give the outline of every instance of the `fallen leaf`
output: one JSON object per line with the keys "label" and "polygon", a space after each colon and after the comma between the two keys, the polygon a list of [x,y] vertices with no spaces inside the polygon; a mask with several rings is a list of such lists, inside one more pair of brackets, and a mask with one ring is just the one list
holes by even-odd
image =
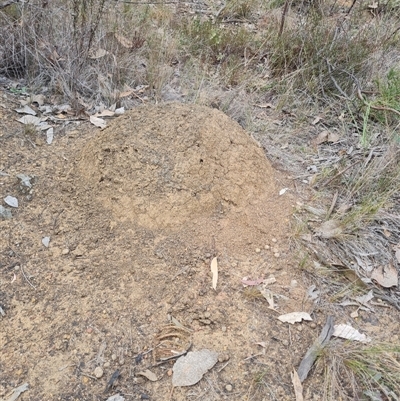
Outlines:
{"label": "fallen leaf", "polygon": [[17,121],[23,123],[21,124],[29,125],[27,124],[38,125],[41,121],[42,120],[38,117],[37,117],[30,115],[26,115],[17,120]]}
{"label": "fallen leaf", "polygon": [[125,109],[124,107],[120,107],[120,108],[115,109],[115,115],[121,115],[125,113]]}
{"label": "fallen leaf", "polygon": [[205,349],[198,351],[190,352],[185,356],[180,357],[173,366],[173,370],[172,383],[174,387],[181,386],[190,386],[199,382],[205,373],[217,363],[218,359],[218,354],[214,351]]}
{"label": "fallen leaf", "polygon": [[107,399],[106,401],[125,401],[125,398],[122,396],[118,394],[116,394],[108,398]]}
{"label": "fallen leaf", "polygon": [[375,281],[383,287],[388,288],[393,287],[398,285],[398,272],[396,268],[391,264],[384,266],[380,266],[374,269],[371,274],[370,278]]}
{"label": "fallen leaf", "polygon": [[50,237],[46,236],[48,237],[43,237],[42,239],[42,243],[45,247],[49,247],[50,239]]}
{"label": "fallen leaf", "polygon": [[370,306],[366,304],[374,298],[373,290],[370,290],[368,293],[362,296],[356,297],[355,300],[360,303],[368,307]]}
{"label": "fallen leaf", "polygon": [[4,198],[5,203],[10,206],[16,208],[18,207],[18,199],[12,196],[9,195]]}
{"label": "fallen leaf", "polygon": [[212,281],[212,286],[214,290],[216,290],[218,279],[218,264],[217,259],[218,258],[214,257],[211,262]]}
{"label": "fallen leaf", "polygon": [[94,125],[102,129],[106,127],[106,121],[93,115],[91,116],[90,117],[90,122]]}
{"label": "fallen leaf", "polygon": [[284,194],[285,194],[285,192],[290,188],[284,188],[280,190],[279,193],[280,196]]}
{"label": "fallen leaf", "polygon": [[16,112],[22,114],[26,114],[36,116],[37,113],[30,107],[27,105],[26,104],[23,108],[15,109]]}
{"label": "fallen leaf", "polygon": [[153,382],[157,381],[158,379],[156,375],[148,369],[147,370],[138,372],[137,375],[143,376],[145,377],[149,380]]}
{"label": "fallen leaf", "polygon": [[275,108],[273,104],[269,103],[264,103],[266,104],[257,104],[256,106],[260,108],[269,108],[273,109]]}
{"label": "fallen leaf", "polygon": [[106,109],[101,112],[95,114],[94,116],[97,117],[113,117],[115,114],[115,112],[114,112]]}
{"label": "fallen leaf", "polygon": [[297,323],[295,322],[300,322],[303,320],[312,321],[312,319],[308,313],[304,312],[293,312],[291,313],[285,314],[278,317],[278,319],[282,322],[286,322],[292,324]]}
{"label": "fallen leaf", "polygon": [[29,389],[29,385],[28,383],[24,383],[24,384],[12,390],[10,394],[9,393],[10,397],[6,400],[4,401],[15,401],[21,394]]}
{"label": "fallen leaf", "polygon": [[295,369],[294,369],[292,375],[291,373],[292,383],[294,388],[296,399],[296,401],[302,401],[304,400],[303,395],[303,387],[300,380],[299,376]]}
{"label": "fallen leaf", "polygon": [[329,134],[328,131],[323,131],[319,133],[317,137],[314,138],[311,142],[313,146],[317,146],[327,141],[328,135]]}
{"label": "fallen leaf", "polygon": [[248,280],[247,278],[243,278],[241,281],[243,285],[250,286],[256,286],[264,282],[264,279],[260,278],[255,280]]}
{"label": "fallen leaf", "polygon": [[91,50],[89,52],[89,58],[92,59],[98,59],[103,57],[110,52],[107,51],[107,50],[100,48],[96,50],[97,51]]}
{"label": "fallen leaf", "polygon": [[340,137],[339,135],[335,133],[329,132],[328,134],[327,141],[333,143],[335,143],[339,141]]}
{"label": "fallen leaf", "polygon": [[132,46],[132,42],[126,38],[122,35],[116,34],[115,32],[115,37],[120,44],[124,47],[127,48],[131,48]]}
{"label": "fallen leaf", "polygon": [[269,305],[268,308],[274,310],[275,310],[275,306],[274,301],[273,294],[269,289],[260,286],[258,288],[261,294],[267,301]]}
{"label": "fallen leaf", "polygon": [[332,238],[339,236],[342,232],[343,231],[339,221],[335,220],[328,220],[321,224],[321,225],[316,231],[316,235],[323,238],[327,239]]}
{"label": "fallen leaf", "polygon": [[400,248],[397,248],[396,252],[395,253],[396,258],[399,263],[400,263]]}
{"label": "fallen leaf", "polygon": [[266,342],[257,342],[256,345],[258,345],[264,348],[266,348],[267,345]]}
{"label": "fallen leaf", "polygon": [[54,131],[52,127],[50,128],[46,131],[46,135],[47,139],[46,138],[47,144],[51,145],[50,144],[52,143],[54,135],[53,136]]}
{"label": "fallen leaf", "polygon": [[362,334],[357,330],[352,327],[352,326],[344,324],[340,324],[342,325],[335,325],[334,327],[334,331],[332,335],[341,338],[353,341],[357,341],[366,343],[371,341],[372,340],[365,335],[366,334]]}
{"label": "fallen leaf", "polygon": [[314,125],[318,124],[322,119],[320,116],[317,116],[312,122],[311,124]]}

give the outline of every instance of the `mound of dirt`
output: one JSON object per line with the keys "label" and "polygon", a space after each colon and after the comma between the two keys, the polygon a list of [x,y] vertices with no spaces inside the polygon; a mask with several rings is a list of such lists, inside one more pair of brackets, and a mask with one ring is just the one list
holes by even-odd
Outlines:
{"label": "mound of dirt", "polygon": [[[14,167],[4,179],[4,196],[19,192],[12,177],[21,172],[36,176],[34,195],[29,201],[22,197],[18,212],[12,220],[0,221],[2,236],[0,252],[7,267],[1,270],[3,306],[7,321],[1,334],[3,381],[0,385],[0,398],[22,382],[29,382],[29,399],[101,400],[120,391],[131,401],[147,393],[154,401],[170,399],[171,381],[165,370],[173,366],[174,360],[161,361],[191,347],[195,350],[209,349],[220,354],[220,361],[210,377],[192,389],[183,387],[174,389],[174,401],[194,399],[216,400],[229,389],[235,388],[235,399],[246,398],[260,369],[248,356],[256,353],[271,373],[267,380],[279,400],[293,399],[289,373],[304,354],[312,328],[305,328],[301,333],[284,330],[265,299],[243,294],[242,278],[264,278],[273,273],[276,282],[271,290],[278,294],[290,294],[276,299],[278,310],[296,310],[306,295],[302,286],[293,286],[294,264],[289,248],[290,191],[279,197],[279,190],[287,184],[280,174],[272,169],[262,151],[241,127],[219,111],[193,105],[171,104],[137,108],[114,120],[102,131],[85,127],[61,137],[49,147],[21,149],[25,157],[19,157],[20,138],[12,135],[0,155],[16,155],[8,163]],[[216,291],[211,284],[210,262],[218,257],[219,277]],[[146,381],[138,372],[150,369],[158,378],[157,382]],[[106,386],[117,370],[121,374],[114,387]],[[261,354],[256,343],[264,341],[268,352]],[[47,248],[41,241],[44,236],[51,237]],[[286,346],[293,340],[297,344],[295,349]],[[186,328],[171,324],[177,321]],[[282,377],[287,379],[282,388]]]}
{"label": "mound of dirt", "polygon": [[159,230],[165,233],[190,230],[193,234],[186,237],[188,242],[205,242],[209,244],[211,237],[220,248],[232,251],[271,232],[276,236],[287,214],[287,209],[278,198],[278,191],[275,186],[273,171],[262,151],[241,127],[218,110],[192,105],[170,104],[161,106],[149,106],[133,110],[113,122],[104,130],[87,143],[80,154],[75,173],[83,196],[96,193],[96,201],[113,216],[114,226],[129,222],[130,226],[154,231]]}

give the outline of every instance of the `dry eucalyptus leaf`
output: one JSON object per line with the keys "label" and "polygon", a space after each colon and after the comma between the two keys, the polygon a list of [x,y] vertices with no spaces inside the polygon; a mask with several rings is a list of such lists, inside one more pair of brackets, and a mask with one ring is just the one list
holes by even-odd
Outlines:
{"label": "dry eucalyptus leaf", "polygon": [[32,108],[27,105],[24,106],[24,107],[17,109],[15,109],[16,112],[22,114],[26,114],[35,116],[37,114]]}
{"label": "dry eucalyptus leaf", "polygon": [[52,127],[50,128],[46,131],[46,138],[47,144],[51,145],[50,144],[52,143],[54,136],[54,130]]}
{"label": "dry eucalyptus leaf", "polygon": [[340,324],[342,325],[335,325],[334,327],[334,331],[332,335],[341,338],[353,341],[357,341],[366,343],[371,341],[372,340],[365,335],[366,334],[362,334],[357,330],[352,327],[352,326],[344,324]]}
{"label": "dry eucalyptus leaf", "polygon": [[98,59],[104,57],[107,53],[108,55],[108,51],[104,49],[100,48],[95,51],[91,50],[89,52],[89,58],[94,59]]}
{"label": "dry eucalyptus leaf", "polygon": [[50,239],[50,237],[46,236],[48,237],[43,237],[42,239],[42,243],[45,247],[49,247]]}
{"label": "dry eucalyptus leaf", "polygon": [[317,116],[313,121],[311,124],[314,125],[318,124],[322,119],[320,116]]}
{"label": "dry eucalyptus leaf", "polygon": [[4,198],[5,203],[10,206],[16,208],[18,207],[18,199],[12,196],[9,195]]}
{"label": "dry eucalyptus leaf", "polygon": [[395,254],[397,260],[400,264],[400,248],[397,248]]}
{"label": "dry eucalyptus leaf", "polygon": [[148,369],[147,370],[139,372],[136,374],[138,375],[146,377],[147,379],[153,382],[157,381],[158,379],[156,375]]}
{"label": "dry eucalyptus leaf", "polygon": [[268,289],[264,287],[260,286],[258,288],[263,297],[266,299],[269,305],[268,308],[274,310],[275,310],[275,306],[274,302],[273,293]]}
{"label": "dry eucalyptus leaf", "polygon": [[285,192],[290,188],[284,188],[280,190],[279,193],[280,196],[284,194],[285,194]]}
{"label": "dry eucalyptus leaf", "polygon": [[97,127],[102,128],[102,129],[106,127],[106,121],[93,115],[91,116],[90,117],[90,122]]}
{"label": "dry eucalyptus leaf", "polygon": [[298,374],[296,370],[294,369],[292,375],[291,373],[292,383],[294,388],[296,399],[296,401],[302,401],[304,400],[303,395],[303,387],[301,383],[301,381]]}
{"label": "dry eucalyptus leaf", "polygon": [[383,287],[388,288],[393,287],[398,285],[398,273],[396,268],[391,264],[384,266],[379,266],[372,271],[370,278],[375,281]]}
{"label": "dry eucalyptus leaf", "polygon": [[328,131],[323,131],[319,133],[317,137],[314,138],[311,142],[313,146],[317,146],[327,141],[329,133]]}
{"label": "dry eucalyptus leaf", "polygon": [[132,46],[132,42],[122,35],[116,34],[115,32],[115,37],[120,44],[124,47],[127,48],[131,48]]}
{"label": "dry eucalyptus leaf", "polygon": [[211,262],[212,281],[212,286],[214,290],[216,290],[218,279],[218,264],[217,259],[218,258],[214,257]]}
{"label": "dry eucalyptus leaf", "polygon": [[328,134],[327,141],[333,143],[334,143],[338,142],[340,138],[338,134],[330,132]]}
{"label": "dry eucalyptus leaf", "polygon": [[327,239],[332,238],[339,236],[342,232],[343,231],[339,221],[335,220],[329,220],[323,223],[322,223],[320,227],[316,230],[316,235],[323,238]]}
{"label": "dry eucalyptus leaf", "polygon": [[42,120],[38,117],[37,117],[30,115],[26,115],[17,120],[17,121],[23,123],[21,124],[29,125],[27,124],[38,125],[41,121]]}
{"label": "dry eucalyptus leaf", "polygon": [[113,117],[115,114],[115,112],[114,112],[106,109],[101,112],[95,114],[94,116],[97,117]]}
{"label": "dry eucalyptus leaf", "polygon": [[308,313],[304,312],[293,312],[291,313],[285,314],[278,317],[278,319],[282,322],[286,322],[292,324],[297,323],[295,322],[300,322],[303,320],[312,321],[312,319]]}

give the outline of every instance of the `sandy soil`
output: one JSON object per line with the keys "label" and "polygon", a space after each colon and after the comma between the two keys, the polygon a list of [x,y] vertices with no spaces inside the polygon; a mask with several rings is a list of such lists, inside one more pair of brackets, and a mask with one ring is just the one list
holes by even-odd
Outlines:
{"label": "sandy soil", "polygon": [[[137,108],[113,120],[103,131],[83,123],[58,132],[52,145],[46,145],[41,133],[29,132],[15,120],[13,105],[7,103],[0,111],[0,171],[9,174],[0,176],[0,199],[8,195],[16,196],[20,203],[11,220],[0,220],[0,304],[6,315],[0,318],[0,398],[25,381],[29,383],[29,390],[20,396],[19,400],[105,400],[117,392],[129,400],[294,400],[290,373],[298,364],[324,324],[327,312],[306,299],[307,290],[296,254],[291,247],[291,216],[296,200],[290,190],[280,197],[281,188],[293,189],[287,175],[272,168],[258,144],[234,122],[218,110],[192,105],[170,104]],[[174,361],[160,360],[190,347],[192,351],[205,348],[219,352],[219,361],[196,386],[172,389],[171,371]],[[277,281],[269,287],[275,295],[276,310],[269,309],[267,301],[241,284],[242,279],[268,278],[271,274]],[[294,311],[309,311],[315,320],[293,326],[277,321],[278,315]],[[32,193],[22,190],[16,175],[22,173],[35,177]],[[218,258],[219,278],[216,291],[212,287],[210,264],[214,256]],[[322,389],[314,386],[307,390],[306,399],[322,399]],[[153,382],[138,374],[148,368],[157,375],[157,381]],[[379,317],[395,327],[395,315],[385,312]],[[106,385],[118,369],[120,376],[110,387]],[[42,237],[50,236],[49,248],[42,245]],[[381,325],[382,321],[371,323],[371,327]],[[185,328],[176,327],[176,320]]]}

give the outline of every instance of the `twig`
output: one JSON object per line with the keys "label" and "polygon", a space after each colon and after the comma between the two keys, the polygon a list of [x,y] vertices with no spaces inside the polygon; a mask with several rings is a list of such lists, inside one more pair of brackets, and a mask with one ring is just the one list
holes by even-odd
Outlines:
{"label": "twig", "polygon": [[32,288],[36,289],[36,287],[31,283],[26,275],[22,266],[21,267],[21,271],[25,279]]}
{"label": "twig", "polygon": [[326,220],[328,220],[336,204],[338,197],[338,191],[336,191],[332,200],[331,206],[326,216]]}
{"label": "twig", "polygon": [[282,13],[280,28],[279,30],[278,37],[282,37],[281,36],[283,32],[284,25],[287,12],[289,5],[289,1],[291,0],[286,0],[284,6]]}
{"label": "twig", "polygon": [[332,68],[330,64],[328,59],[326,59],[326,62],[328,67],[329,75],[332,81],[337,89],[345,98],[349,100],[349,98],[347,94],[341,89],[339,85],[335,79],[332,75]]}
{"label": "twig", "polygon": [[219,374],[224,368],[225,370],[225,367],[231,362],[229,361],[225,363],[218,371]]}
{"label": "twig", "polygon": [[347,167],[343,170],[338,173],[333,177],[326,182],[321,185],[320,188],[322,188],[326,186],[345,172],[359,163],[359,160]]}

